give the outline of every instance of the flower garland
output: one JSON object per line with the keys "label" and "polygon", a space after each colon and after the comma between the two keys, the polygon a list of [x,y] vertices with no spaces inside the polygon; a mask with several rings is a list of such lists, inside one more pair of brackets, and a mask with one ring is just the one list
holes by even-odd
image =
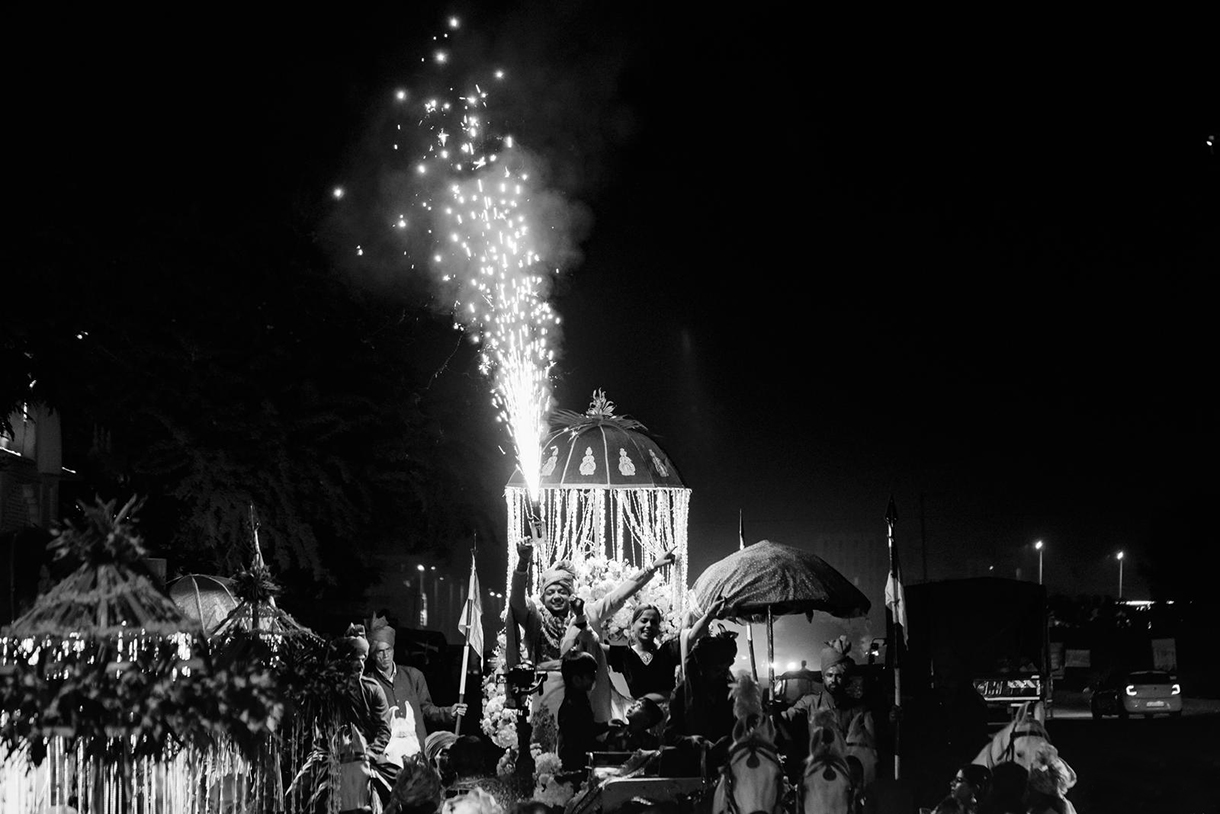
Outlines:
{"label": "flower garland", "polygon": [[549,806],[558,807],[563,807],[571,800],[575,793],[575,785],[570,782],[559,782],[554,776],[562,771],[562,765],[561,760],[556,752],[550,751],[539,754],[535,758],[535,787],[532,794],[532,799]]}
{"label": "flower garland", "polygon": [[[517,710],[507,706],[503,669],[506,641],[505,630],[501,627],[482,687],[484,700],[481,728],[494,744],[505,751],[497,764],[497,774],[505,778],[515,772],[518,743],[516,722]],[[603,641],[609,644],[627,644],[633,611],[641,605],[655,605],[661,613],[659,640],[663,641],[676,635],[683,627],[683,620],[675,609],[669,586],[654,579],[637,591],[614,616],[604,622],[602,633]],[[535,799],[557,800],[560,806],[575,794],[571,784],[555,782],[550,755],[557,761],[558,726],[553,715],[543,707],[531,713],[531,753],[535,759]],[[637,570],[623,562],[602,556],[592,556],[575,563],[575,595],[589,603],[602,599],[628,579]],[[521,659],[527,657],[522,641]],[[542,601],[536,596],[533,601],[540,606]]]}

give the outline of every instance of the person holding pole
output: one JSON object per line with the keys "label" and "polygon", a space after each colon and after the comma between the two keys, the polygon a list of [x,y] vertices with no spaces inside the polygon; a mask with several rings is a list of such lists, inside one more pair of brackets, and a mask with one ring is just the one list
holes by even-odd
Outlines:
{"label": "person holding pole", "polygon": [[424,674],[416,668],[394,663],[395,631],[385,617],[374,614],[368,626],[370,654],[366,673],[381,686],[394,716],[413,721],[418,744],[415,752],[419,752],[426,740],[429,727],[436,729],[452,726],[457,716],[466,713],[467,705],[461,702],[448,706],[434,705]]}

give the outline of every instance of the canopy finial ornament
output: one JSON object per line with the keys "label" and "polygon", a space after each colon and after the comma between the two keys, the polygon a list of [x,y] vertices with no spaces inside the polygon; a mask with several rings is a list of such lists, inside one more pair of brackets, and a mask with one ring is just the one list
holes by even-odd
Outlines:
{"label": "canopy finial ornament", "polygon": [[593,417],[597,417],[612,418],[616,405],[607,399],[604,390],[599,388],[595,390],[586,415]]}
{"label": "canopy finial ornament", "polygon": [[623,429],[646,431],[647,429],[643,424],[625,415],[615,415],[617,405],[606,397],[604,389],[595,389],[588,408],[584,414],[569,410],[557,410],[552,413],[551,420],[552,427],[559,429],[567,429],[576,434],[589,427],[600,425],[613,425]]}

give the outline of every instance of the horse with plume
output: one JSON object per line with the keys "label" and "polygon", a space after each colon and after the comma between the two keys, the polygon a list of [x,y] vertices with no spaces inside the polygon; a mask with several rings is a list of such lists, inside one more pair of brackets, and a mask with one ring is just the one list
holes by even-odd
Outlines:
{"label": "horse with plume", "polygon": [[809,754],[806,758],[799,796],[799,810],[805,814],[853,814],[860,809],[860,796],[863,785],[863,768],[859,758],[848,754],[846,743],[838,731],[832,711],[819,711],[811,722]]}
{"label": "horse with plume", "polygon": [[733,732],[733,739],[713,797],[713,814],[778,814],[784,810],[784,800],[787,790],[782,761],[775,744],[775,730],[764,708],[761,687],[749,672],[741,671],[731,690],[736,721]]}

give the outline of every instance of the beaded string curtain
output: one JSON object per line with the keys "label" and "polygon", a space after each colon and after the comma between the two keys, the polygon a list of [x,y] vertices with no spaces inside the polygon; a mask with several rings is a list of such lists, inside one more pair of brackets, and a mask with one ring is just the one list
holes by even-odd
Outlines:
{"label": "beaded string curtain", "polygon": [[[682,482],[674,464],[640,422],[613,415],[615,407],[599,390],[585,415],[559,410],[551,421],[556,428],[542,444],[540,487],[535,506],[545,532],[541,548],[534,557],[531,584],[536,586],[540,572],[563,558],[577,563],[601,555],[636,568],[647,564],[673,546],[677,548],[678,564],[656,577],[668,586],[673,607],[680,612],[686,603],[687,565],[687,537],[690,491]],[[519,469],[508,484],[505,492],[509,530],[506,588],[516,564],[516,543],[527,535],[531,498]]]}

